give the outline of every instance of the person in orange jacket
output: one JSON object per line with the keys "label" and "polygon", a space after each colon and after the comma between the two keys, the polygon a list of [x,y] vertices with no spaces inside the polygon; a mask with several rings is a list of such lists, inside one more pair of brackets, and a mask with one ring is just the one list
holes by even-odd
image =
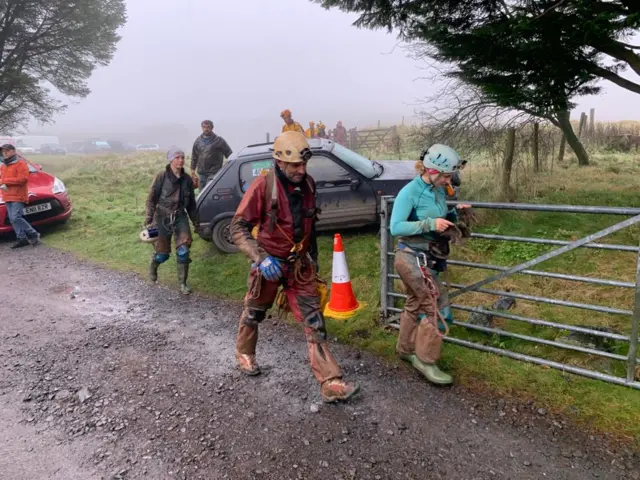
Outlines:
{"label": "person in orange jacket", "polygon": [[300,124],[292,119],[292,112],[288,109],[286,109],[281,112],[280,116],[284,121],[285,123],[282,128],[282,133],[289,131],[297,131],[304,135],[305,131]]}
{"label": "person in orange jacket", "polygon": [[40,244],[40,235],[26,219],[24,219],[23,212],[25,205],[28,201],[28,187],[29,169],[25,160],[17,156],[15,147],[9,144],[5,144],[1,146],[3,159],[0,168],[0,190],[2,198],[5,202],[9,219],[18,240],[11,248],[20,248],[30,244],[34,246]]}
{"label": "person in orange jacket", "polygon": [[317,136],[317,132],[314,120],[309,122],[309,127],[305,132],[305,136],[308,138],[316,138]]}

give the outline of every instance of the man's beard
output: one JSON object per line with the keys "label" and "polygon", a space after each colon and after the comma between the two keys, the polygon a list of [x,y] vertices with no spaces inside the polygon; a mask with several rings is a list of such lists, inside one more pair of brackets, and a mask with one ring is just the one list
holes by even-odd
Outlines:
{"label": "man's beard", "polygon": [[300,176],[299,175],[299,180],[295,180],[292,176],[293,175],[289,174],[282,169],[276,164],[276,168],[279,173],[290,183],[295,186],[298,186],[302,184],[306,176],[306,173]]}
{"label": "man's beard", "polygon": [[302,182],[304,178],[304,175],[299,175],[297,176],[292,178],[292,177],[287,176],[288,180],[293,184],[296,185],[300,185]]}

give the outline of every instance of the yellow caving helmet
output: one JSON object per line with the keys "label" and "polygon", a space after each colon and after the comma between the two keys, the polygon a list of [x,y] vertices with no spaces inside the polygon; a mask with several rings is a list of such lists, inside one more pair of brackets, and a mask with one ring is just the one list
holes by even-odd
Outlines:
{"label": "yellow caving helmet", "polygon": [[313,155],[305,135],[297,131],[287,131],[276,138],[276,139],[273,145],[273,157],[274,159],[289,163],[298,163],[309,160]]}

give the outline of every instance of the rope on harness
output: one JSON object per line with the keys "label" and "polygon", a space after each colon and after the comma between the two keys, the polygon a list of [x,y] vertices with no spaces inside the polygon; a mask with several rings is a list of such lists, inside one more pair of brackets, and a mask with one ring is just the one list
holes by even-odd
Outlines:
{"label": "rope on harness", "polygon": [[[279,224],[275,225],[285,237],[293,246],[290,251],[290,257],[294,257],[292,262],[293,268],[294,280],[300,284],[305,285],[311,282],[316,277],[316,272],[310,257],[308,253],[303,256],[296,255],[302,250],[302,246],[309,234],[307,234],[300,242],[295,243]],[[305,257],[309,257],[309,270],[307,276],[303,276],[304,264],[303,260]]]}
{"label": "rope on harness", "polygon": [[169,235],[173,235],[175,233],[175,229],[176,219],[178,215],[184,211],[184,209],[170,210],[160,205],[156,208],[165,214],[162,219],[162,224],[165,229]]}
{"label": "rope on harness", "polygon": [[250,287],[247,294],[249,298],[254,300],[258,299],[261,293],[262,278],[263,278],[258,266],[256,268],[256,274],[253,279]]}
{"label": "rope on harness", "polygon": [[164,227],[169,234],[173,235],[175,232],[175,213],[171,213],[168,218],[165,216],[162,221]]}
{"label": "rope on harness", "polygon": [[[323,312],[329,300],[329,290],[327,281],[316,275],[315,279],[316,283],[316,290],[320,300],[319,312]],[[288,297],[286,294],[284,289],[281,289],[276,296],[275,303],[278,309],[277,314],[278,318],[283,318],[283,314],[286,315],[291,311]]]}
{"label": "rope on harness", "polygon": [[[439,289],[433,277],[427,270],[427,266],[421,265],[419,260],[417,257],[417,262],[426,285],[428,291],[430,291],[432,300],[432,308],[435,313],[435,320],[437,332],[439,336],[443,337],[449,334],[449,327],[438,307]],[[438,320],[442,323],[445,329],[445,333],[440,333],[438,326]]]}

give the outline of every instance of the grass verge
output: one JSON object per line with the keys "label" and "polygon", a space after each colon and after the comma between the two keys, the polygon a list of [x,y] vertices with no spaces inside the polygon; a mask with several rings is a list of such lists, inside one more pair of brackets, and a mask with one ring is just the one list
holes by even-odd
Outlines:
{"label": "grass verge", "polygon": [[[74,205],[73,220],[44,237],[45,243],[110,267],[145,274],[152,248],[137,241],[143,218],[145,196],[153,174],[164,166],[163,156],[148,154],[129,157],[43,158],[39,160],[46,170],[57,174],[68,186]],[[609,433],[640,448],[640,392],[448,344],[444,347],[442,365],[468,388],[520,399],[530,399],[554,412],[565,414],[586,429]],[[531,202],[628,206],[640,204],[637,158],[596,158],[595,166],[558,168],[554,174],[542,174],[526,181],[527,176],[519,176],[522,191],[527,191]],[[380,254],[379,240],[371,233],[342,232],[348,264],[355,292],[369,306],[347,321],[328,321],[331,334],[340,340],[374,352],[394,361],[395,333],[384,330],[378,323]],[[622,219],[603,216],[484,211],[479,232],[573,240]],[[195,237],[190,283],[196,291],[240,301],[245,292],[248,261],[243,255],[222,255],[210,244]],[[634,291],[519,275],[487,287],[631,310]],[[634,281],[636,258],[635,254],[581,249],[540,265],[535,269]],[[451,334],[483,343],[617,374],[625,371],[621,362],[601,360],[588,356],[500,337],[486,337],[455,326]],[[627,334],[630,329],[630,318],[529,302],[519,301],[512,313],[572,324],[605,326]],[[461,247],[454,247],[454,258],[510,266],[532,258],[551,247],[524,244],[474,240]],[[489,169],[481,166],[467,172],[462,197],[471,200],[490,199],[494,184]],[[506,330],[554,340],[567,333],[504,320],[499,325]],[[332,236],[327,234],[319,239],[322,274],[330,279]],[[465,283],[487,276],[483,271],[452,267],[452,282]],[[619,232],[606,241],[636,245],[640,242],[640,230],[636,228]],[[470,306],[490,305],[496,297],[473,293],[459,297],[459,302]],[[160,268],[160,282],[177,285],[174,257]],[[612,345],[613,352],[626,354],[625,345]],[[457,311],[457,319],[466,320],[466,314]]]}

